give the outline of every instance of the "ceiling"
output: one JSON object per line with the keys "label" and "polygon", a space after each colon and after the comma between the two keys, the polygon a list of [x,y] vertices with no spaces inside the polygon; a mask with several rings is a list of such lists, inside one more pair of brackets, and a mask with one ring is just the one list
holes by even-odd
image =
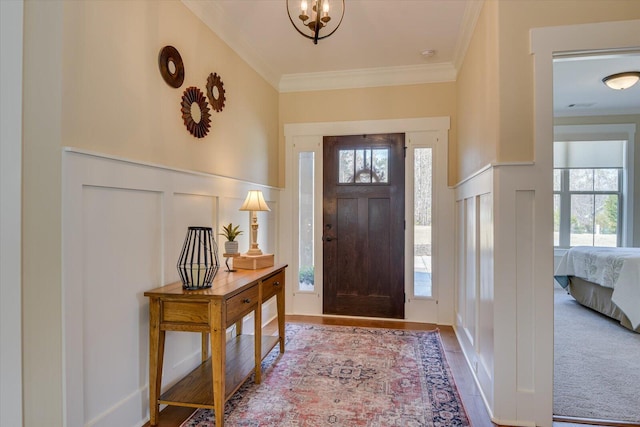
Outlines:
{"label": "ceiling", "polygon": [[[334,34],[316,45],[296,32],[289,19],[286,10],[286,0],[181,0],[192,11],[274,87],[281,92],[332,89],[454,81],[463,59],[483,3],[483,0],[345,0],[346,6],[343,22]],[[640,114],[640,84],[624,91],[614,91],[603,85],[601,79],[608,74],[640,69],[640,48],[632,54],[574,56],[557,60],[554,65],[554,92],[555,114],[561,116],[607,114]],[[429,58],[422,55],[424,50],[434,50],[435,54]],[[334,8],[339,0],[331,0]]]}

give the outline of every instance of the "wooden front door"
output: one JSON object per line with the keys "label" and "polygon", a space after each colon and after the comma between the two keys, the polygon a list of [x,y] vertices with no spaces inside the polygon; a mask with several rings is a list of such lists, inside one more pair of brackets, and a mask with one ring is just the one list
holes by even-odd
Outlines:
{"label": "wooden front door", "polygon": [[391,318],[404,318],[404,214],[405,210],[404,193],[404,134],[386,134],[382,135],[368,135],[324,137],[323,206],[323,313],[328,314]]}

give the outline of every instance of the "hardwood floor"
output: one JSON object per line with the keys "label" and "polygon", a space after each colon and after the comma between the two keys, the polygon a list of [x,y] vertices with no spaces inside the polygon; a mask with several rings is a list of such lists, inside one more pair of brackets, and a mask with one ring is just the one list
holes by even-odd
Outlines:
{"label": "hardwood floor", "polygon": [[[332,325],[355,326],[379,328],[387,328],[411,330],[430,330],[439,329],[446,357],[449,364],[464,405],[473,427],[492,427],[497,426],[490,419],[483,402],[482,398],[467,364],[452,327],[448,326],[389,320],[378,320],[332,317],[306,316],[289,316],[285,317],[287,322],[299,322]],[[161,412],[157,427],[178,427],[195,409],[169,406]],[[554,422],[553,427],[560,427],[585,426],[581,424],[566,422]],[[276,334],[277,324],[273,322],[265,327],[264,332]],[[148,422],[142,427],[151,427]]]}

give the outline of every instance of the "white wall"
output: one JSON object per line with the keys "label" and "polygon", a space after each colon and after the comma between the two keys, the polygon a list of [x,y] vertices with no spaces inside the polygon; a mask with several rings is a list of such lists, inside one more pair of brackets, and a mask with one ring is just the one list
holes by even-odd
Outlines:
{"label": "white wall", "polygon": [[0,2],[0,50],[2,58],[0,65],[0,207],[0,379],[0,426],[22,426],[22,349],[21,334],[22,330],[21,269],[21,258],[22,166],[22,94],[23,0]]}
{"label": "white wall", "polygon": [[[144,291],[179,280],[176,265],[188,226],[210,226],[216,231],[221,267],[217,274],[224,274],[223,240],[218,234],[223,224],[238,223],[245,232],[239,240],[241,253],[248,249],[249,213],[237,211],[249,189],[261,189],[272,211],[259,213],[259,244],[265,253],[277,253],[279,191],[273,188],[207,174],[183,171],[70,149],[63,151],[63,322],[65,426],[140,426],[148,419],[148,300],[143,295]],[[200,334],[169,332],[166,339],[164,364],[163,389],[183,376],[200,363]],[[273,312],[273,308],[265,307],[263,311]]]}

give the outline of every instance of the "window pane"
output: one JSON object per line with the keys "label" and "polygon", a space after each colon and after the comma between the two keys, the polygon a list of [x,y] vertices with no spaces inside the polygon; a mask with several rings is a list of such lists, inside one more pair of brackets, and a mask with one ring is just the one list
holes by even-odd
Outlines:
{"label": "window pane", "polygon": [[299,196],[299,249],[299,290],[310,291],[314,291],[314,180],[315,152],[301,152],[299,155]]}
{"label": "window pane", "polygon": [[354,183],[354,150],[339,150],[339,172],[338,183]]}
{"label": "window pane", "polygon": [[561,191],[561,184],[562,170],[558,169],[554,169],[553,174],[554,172],[553,179],[553,191]]}
{"label": "window pane", "polygon": [[356,170],[355,179],[356,183],[371,183],[371,150],[367,149],[359,149],[355,151],[355,172]]}
{"label": "window pane", "polygon": [[431,236],[432,224],[432,148],[415,148],[414,153],[414,296],[432,297],[432,240]]}
{"label": "window pane", "polygon": [[595,246],[606,246],[613,247],[617,246],[617,228],[619,220],[618,199],[618,195],[595,195],[595,202],[596,211],[595,220],[595,225],[594,242]]}
{"label": "window pane", "polygon": [[554,246],[559,246],[560,223],[560,203],[561,197],[559,194],[555,194],[553,203],[554,205]]}
{"label": "window pane", "polygon": [[384,183],[388,183],[388,167],[389,149],[373,149],[372,152],[373,182]]}
{"label": "window pane", "polygon": [[569,172],[570,187],[570,191],[593,191],[593,169],[570,169]]}
{"label": "window pane", "polygon": [[594,186],[596,191],[618,191],[619,180],[618,179],[619,173],[619,169],[596,169],[594,172]]}
{"label": "window pane", "polygon": [[593,242],[594,208],[595,199],[594,195],[571,195],[571,219],[570,242],[570,246],[594,246]]}

